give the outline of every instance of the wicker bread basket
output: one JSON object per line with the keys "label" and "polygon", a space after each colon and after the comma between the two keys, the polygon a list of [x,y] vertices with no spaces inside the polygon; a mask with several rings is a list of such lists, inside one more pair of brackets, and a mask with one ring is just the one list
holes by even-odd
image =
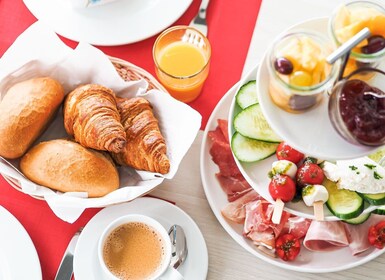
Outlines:
{"label": "wicker bread basket", "polygon": [[[167,92],[167,90],[149,73],[143,69],[133,64],[121,59],[113,57],[109,57],[116,70],[121,77],[126,81],[132,81],[144,79],[149,83],[148,89],[158,89],[162,91]],[[17,190],[22,191],[22,189],[19,183],[16,179],[10,177],[2,174],[5,180],[13,187]],[[44,200],[44,196],[30,195],[37,199]]]}

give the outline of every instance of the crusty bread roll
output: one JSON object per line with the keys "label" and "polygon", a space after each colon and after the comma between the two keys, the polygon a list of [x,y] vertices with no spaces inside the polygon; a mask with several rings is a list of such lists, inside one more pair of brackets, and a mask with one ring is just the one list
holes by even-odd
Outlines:
{"label": "crusty bread roll", "polygon": [[28,80],[15,84],[9,89],[0,103],[0,156],[12,159],[17,158],[23,155],[45,128],[64,98],[64,92],[63,88],[59,82],[49,77],[42,77]]}
{"label": "crusty bread roll", "polygon": [[105,195],[119,187],[119,177],[118,172],[111,158],[106,154],[94,150],[88,149],[75,142],[62,139],[50,140],[52,141],[42,142],[31,148],[22,158],[20,164],[20,169],[28,179],[38,184],[63,192],[88,192],[88,197],[100,197]]}

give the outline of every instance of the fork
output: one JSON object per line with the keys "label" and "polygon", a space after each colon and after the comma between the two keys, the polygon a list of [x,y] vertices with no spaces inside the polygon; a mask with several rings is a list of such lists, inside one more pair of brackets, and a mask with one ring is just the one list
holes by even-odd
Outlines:
{"label": "fork", "polygon": [[195,45],[200,48],[202,48],[203,47],[205,42],[204,41],[201,35],[197,32],[191,29],[187,29],[185,33],[182,38],[182,41],[185,42]]}
{"label": "fork", "polygon": [[189,26],[193,27],[200,31],[204,36],[207,36],[207,31],[208,31],[207,27],[206,16],[206,11],[209,4],[209,0],[202,0],[201,5],[200,5],[198,14],[196,16],[191,22]]}

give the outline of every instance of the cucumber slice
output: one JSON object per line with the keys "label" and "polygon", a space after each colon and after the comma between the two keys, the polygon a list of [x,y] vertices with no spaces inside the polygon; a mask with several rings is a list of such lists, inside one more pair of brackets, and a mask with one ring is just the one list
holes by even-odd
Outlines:
{"label": "cucumber slice", "polygon": [[243,136],[239,133],[235,132],[232,137],[231,142],[231,147],[233,152],[237,159],[243,162],[253,162],[261,160],[266,158],[274,154],[278,145],[278,144],[266,142],[261,141],[248,138]]}
{"label": "cucumber slice", "polygon": [[241,111],[234,119],[234,123],[233,123],[235,130],[247,138],[251,138],[257,140],[268,142],[278,143],[282,140],[274,133],[270,126],[267,122],[263,115],[259,104],[254,104]]}
{"label": "cucumber slice", "polygon": [[372,212],[375,214],[384,215],[385,215],[385,205],[381,206],[380,206]]}
{"label": "cucumber slice", "polygon": [[356,193],[356,192],[344,189],[338,189],[336,184],[331,181],[326,179],[324,182],[324,186],[325,186],[329,193],[329,198],[326,204],[331,213],[337,217],[344,220],[355,218],[359,216],[363,212],[364,208],[364,201],[362,197]]}
{"label": "cucumber slice", "polygon": [[256,86],[256,80],[252,80],[241,86],[239,90],[236,95],[236,101],[239,106],[243,109],[251,105],[258,103],[258,100]]}
{"label": "cucumber slice", "polygon": [[371,194],[366,194],[360,193],[360,194],[366,202],[367,201],[369,204],[374,205],[384,205],[385,203],[385,193]]}
{"label": "cucumber slice", "polygon": [[363,223],[370,217],[371,213],[369,212],[370,213],[366,213],[362,214],[359,216],[355,218],[345,220],[341,220],[344,222],[355,225],[361,224]]}

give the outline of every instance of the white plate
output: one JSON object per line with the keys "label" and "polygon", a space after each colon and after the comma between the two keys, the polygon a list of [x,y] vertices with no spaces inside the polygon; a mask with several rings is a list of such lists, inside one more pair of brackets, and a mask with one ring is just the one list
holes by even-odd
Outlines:
{"label": "white plate", "polygon": [[15,217],[4,208],[0,206],[0,223],[1,227],[0,234],[0,280],[13,279],[31,279],[35,280],[42,279],[42,276],[39,259],[34,245],[25,229]]}
{"label": "white plate", "polygon": [[[373,147],[354,145],[347,142],[335,131],[329,119],[328,112],[328,99],[326,95],[321,104],[315,108],[307,112],[299,114],[292,114],[285,111],[276,106],[272,101],[268,93],[269,77],[267,63],[267,52],[263,58],[260,69],[257,74],[258,88],[257,92],[262,111],[272,128],[277,134],[294,148],[312,156],[322,159],[343,159],[356,158],[374,152],[377,148]],[[328,35],[328,18],[320,18],[306,21],[296,25],[284,32],[306,29],[322,33],[326,36]]]}
{"label": "white plate", "polygon": [[188,255],[186,260],[178,270],[183,275],[185,280],[195,280],[206,279],[208,268],[208,254],[206,244],[202,235],[198,227],[195,223],[184,211],[170,203],[159,199],[144,197],[130,202],[108,207],[102,210],[91,219],[85,227],[80,236],[75,250],[74,259],[74,275],[77,280],[84,280],[82,279],[93,280],[102,279],[101,274],[101,269],[98,264],[97,251],[97,246],[98,240],[102,232],[110,222],[121,216],[129,214],[143,214],[152,217],[162,224],[167,230],[174,224],[179,224],[185,231],[188,249]]}
{"label": "white plate", "polygon": [[[267,262],[285,269],[304,272],[322,273],[340,271],[355,267],[363,264],[375,258],[383,253],[385,249],[379,250],[372,248],[368,250],[362,255],[358,257],[351,254],[350,249],[346,247],[332,252],[312,252],[303,248],[297,258],[294,262],[285,262],[277,258],[271,258],[259,252],[250,240],[243,237],[242,233],[243,225],[230,222],[221,215],[221,210],[228,204],[226,195],[223,191],[216,178],[215,175],[219,170],[215,163],[213,162],[209,153],[211,142],[207,135],[209,131],[216,128],[218,118],[227,119],[233,98],[238,88],[243,83],[241,82],[233,86],[219,102],[210,117],[203,136],[200,158],[200,165],[202,181],[205,193],[212,210],[222,226],[231,237],[240,245],[245,249],[257,257]],[[255,76],[256,68],[246,76],[244,80],[248,80]]]}
{"label": "white plate", "polygon": [[77,41],[83,41],[91,44],[103,46],[110,46],[127,44],[143,40],[152,36],[158,33],[172,24],[184,13],[191,4],[192,0],[121,0],[104,5],[80,9],[74,9],[69,0],[23,0],[27,7],[36,18],[48,24],[57,33],[67,38]]}
{"label": "white plate", "polygon": [[[234,158],[242,174],[249,184],[265,199],[271,203],[275,203],[268,190],[268,186],[270,182],[268,174],[271,169],[272,164],[276,159],[275,155],[261,161],[253,163],[243,163]],[[296,202],[290,202],[285,204],[285,210],[289,213],[311,219],[314,219],[314,212],[312,207],[307,207],[302,200]],[[229,120],[233,119],[240,110],[236,103],[235,97],[233,98],[230,106],[229,113],[227,117]],[[340,220],[330,212],[326,206],[324,206],[324,216],[326,221],[336,221]],[[239,82],[241,86],[248,81],[254,79],[257,68],[255,68]],[[378,208],[378,206],[373,206],[366,203],[363,213],[368,213]],[[233,135],[235,131],[232,125],[232,120],[229,124],[229,135]],[[260,82],[259,79],[257,82],[257,89]],[[236,93],[238,91],[238,87],[235,90]],[[312,156],[316,155],[310,154]]]}

